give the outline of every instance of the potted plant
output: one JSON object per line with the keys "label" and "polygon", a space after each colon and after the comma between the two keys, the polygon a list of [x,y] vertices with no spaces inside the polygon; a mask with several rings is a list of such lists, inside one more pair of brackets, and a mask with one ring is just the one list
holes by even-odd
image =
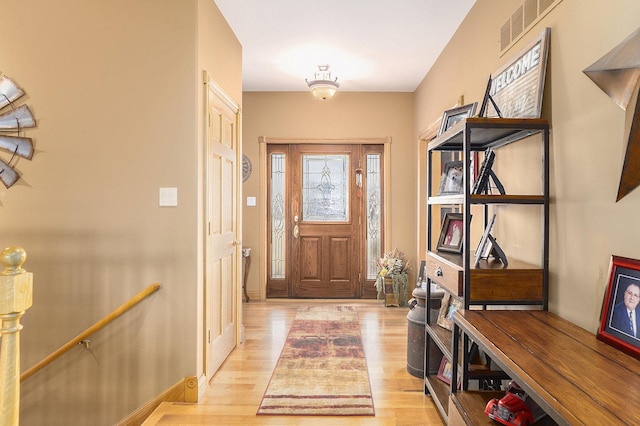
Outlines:
{"label": "potted plant", "polygon": [[405,306],[408,299],[408,286],[409,280],[408,273],[410,269],[409,263],[405,258],[404,253],[400,251],[397,248],[392,251],[384,254],[378,261],[378,272],[375,283],[378,293],[378,300],[384,297],[386,306]]}

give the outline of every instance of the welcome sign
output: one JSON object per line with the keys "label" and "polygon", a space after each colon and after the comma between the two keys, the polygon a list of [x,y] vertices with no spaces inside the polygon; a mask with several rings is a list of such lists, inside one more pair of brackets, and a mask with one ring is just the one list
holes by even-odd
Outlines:
{"label": "welcome sign", "polygon": [[[497,71],[493,75],[489,93],[501,113],[502,117],[509,118],[540,118],[550,35],[550,29],[546,28],[539,36],[517,55],[515,59]],[[491,105],[486,106],[491,109],[487,111],[487,116],[497,116],[498,112]]]}

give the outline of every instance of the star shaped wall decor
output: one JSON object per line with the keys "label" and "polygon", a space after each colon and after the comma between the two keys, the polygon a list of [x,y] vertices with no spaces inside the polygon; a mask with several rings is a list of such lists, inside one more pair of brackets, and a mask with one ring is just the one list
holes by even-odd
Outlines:
{"label": "star shaped wall decor", "polygon": [[620,200],[634,189],[640,185],[640,104],[638,100],[638,92],[640,88],[640,28],[600,59],[583,71],[592,81],[613,99],[615,103],[628,112],[626,116],[625,135],[628,141],[626,153],[624,162],[616,202]]}

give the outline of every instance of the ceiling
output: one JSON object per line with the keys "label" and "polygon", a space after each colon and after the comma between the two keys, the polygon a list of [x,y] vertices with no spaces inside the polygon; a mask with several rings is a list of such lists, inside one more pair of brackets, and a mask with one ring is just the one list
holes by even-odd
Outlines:
{"label": "ceiling", "polygon": [[341,91],[390,92],[413,92],[422,80],[471,8],[477,0],[220,0],[214,0],[243,46],[243,91],[307,91],[306,78],[312,79],[318,65],[329,63],[333,78],[337,76]]}

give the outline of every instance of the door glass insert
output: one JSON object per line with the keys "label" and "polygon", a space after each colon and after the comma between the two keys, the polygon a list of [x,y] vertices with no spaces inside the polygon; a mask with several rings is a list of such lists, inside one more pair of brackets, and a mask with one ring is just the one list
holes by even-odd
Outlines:
{"label": "door glass insert", "polygon": [[349,222],[349,156],[337,154],[333,155],[310,155],[303,155],[302,210],[302,218],[306,221],[331,222]]}
{"label": "door glass insert", "polygon": [[279,153],[271,156],[271,226],[271,279],[285,279],[286,255],[286,235],[285,192],[286,185],[285,154]]}
{"label": "door glass insert", "polygon": [[377,264],[377,260],[381,255],[382,250],[381,245],[381,216],[380,212],[381,194],[381,174],[380,172],[381,154],[367,154],[366,159],[366,169],[367,173],[366,186],[366,203],[367,219],[366,223],[367,241],[367,279],[376,279],[378,271]]}

